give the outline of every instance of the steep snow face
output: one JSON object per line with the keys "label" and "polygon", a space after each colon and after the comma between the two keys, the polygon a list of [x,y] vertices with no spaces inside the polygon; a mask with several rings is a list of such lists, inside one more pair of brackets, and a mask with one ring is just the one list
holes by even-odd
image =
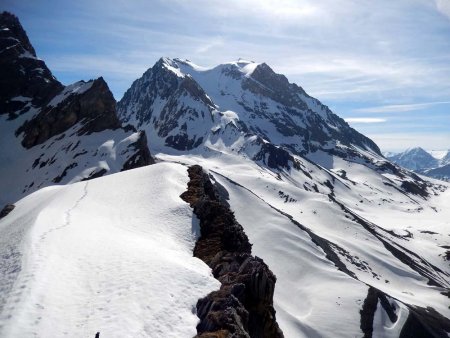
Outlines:
{"label": "steep snow face", "polygon": [[220,286],[202,261],[192,256],[198,230],[197,220],[190,207],[178,197],[186,188],[188,180],[186,167],[177,164],[162,163],[77,184],[44,188],[17,202],[16,209],[0,222],[0,290],[0,337],[93,337],[97,331],[104,337],[190,337],[195,336],[198,319],[194,311],[197,300]]}
{"label": "steep snow face", "polygon": [[101,78],[87,82],[81,81],[65,87],[55,79],[43,61],[37,58],[34,50],[17,18],[9,13],[0,13],[0,66],[2,73],[0,80],[0,175],[0,209],[7,203],[13,203],[20,198],[40,188],[57,183],[63,184],[90,178],[152,163],[145,134],[138,132],[131,126],[122,127],[115,110],[115,101],[105,81]]}
{"label": "steep snow face", "polygon": [[[248,155],[254,155],[255,147],[261,149],[261,145],[268,142],[273,146],[288,149],[295,154],[306,155],[321,150],[329,151],[338,148],[345,149],[354,146],[379,155],[379,149],[372,141],[357,132],[317,100],[307,95],[301,87],[291,83],[282,75],[276,74],[268,65],[241,60],[220,65],[210,69],[198,66],[189,61],[174,59],[162,58],[139,79],[135,81],[118,104],[118,110],[121,120],[146,130],[153,149],[168,152],[175,150],[190,150],[203,146],[214,151],[242,152]],[[224,115],[234,115],[233,123],[224,123]]]}
{"label": "steep snow face", "polygon": [[[361,163],[349,162],[334,156],[334,169],[330,170],[301,159],[301,170],[275,171],[235,154],[224,154],[214,157],[191,155],[174,156],[160,153],[158,157],[163,160],[202,165],[210,174],[223,193],[253,245],[253,252],[264,260],[277,277],[274,299],[278,322],[286,337],[361,337],[367,332],[362,329],[370,323],[375,337],[399,337],[402,331],[408,329],[407,319],[428,325],[433,321],[424,308],[435,309],[439,323],[437,331],[443,334],[442,328],[449,324],[450,311],[445,293],[450,285],[450,270],[447,258],[450,213],[447,206],[450,191],[448,183],[428,187],[433,196],[428,198],[402,191],[396,175],[376,171]],[[381,295],[375,296],[372,317],[363,319],[364,304],[370,297],[369,286],[379,291]],[[415,312],[426,313],[414,318]]]}

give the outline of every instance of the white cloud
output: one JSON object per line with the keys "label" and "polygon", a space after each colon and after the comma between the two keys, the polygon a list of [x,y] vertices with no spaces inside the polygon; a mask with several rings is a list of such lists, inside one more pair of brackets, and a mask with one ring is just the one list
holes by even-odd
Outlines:
{"label": "white cloud", "polygon": [[372,123],[382,123],[387,121],[386,119],[380,118],[375,118],[359,117],[355,117],[353,118],[345,118],[345,121],[352,124],[365,123],[363,124]]}
{"label": "white cloud", "polygon": [[200,53],[201,54],[210,52],[212,49],[217,48],[218,48],[224,45],[225,41],[222,37],[217,37],[210,40],[211,41],[206,41],[205,43],[201,45],[196,49],[196,53]]}
{"label": "white cloud", "polygon": [[450,18],[450,0],[436,0],[436,6],[439,11],[443,14]]}
{"label": "white cloud", "polygon": [[354,109],[353,112],[362,113],[388,113],[403,112],[407,112],[425,109],[437,105],[450,104],[450,101],[441,101],[437,102],[432,102],[412,104],[406,104],[388,105],[373,107],[362,108],[358,109]]}

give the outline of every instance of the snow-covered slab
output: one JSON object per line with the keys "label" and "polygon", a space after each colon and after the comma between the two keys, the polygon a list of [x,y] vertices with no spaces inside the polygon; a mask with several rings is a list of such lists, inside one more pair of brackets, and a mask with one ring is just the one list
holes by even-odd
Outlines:
{"label": "snow-covered slab", "polygon": [[178,164],[162,163],[85,182],[42,189],[17,202],[15,210],[0,222],[0,254],[2,258],[0,265],[0,337],[92,337],[99,331],[102,337],[191,337],[195,335],[198,320],[195,307],[197,300],[219,287],[219,282],[214,279],[206,265],[192,255],[198,229],[190,207],[178,197],[186,188],[188,180],[186,167]]}

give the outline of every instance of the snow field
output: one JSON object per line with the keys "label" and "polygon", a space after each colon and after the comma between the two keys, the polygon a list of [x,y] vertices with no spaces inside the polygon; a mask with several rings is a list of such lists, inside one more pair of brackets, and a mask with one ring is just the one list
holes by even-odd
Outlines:
{"label": "snow field", "polygon": [[[60,187],[44,189],[21,200],[12,214],[0,222],[0,237],[7,241],[15,234],[11,223],[22,224],[22,237],[15,236],[15,250],[20,253],[19,272],[14,274],[13,282],[6,294],[6,302],[0,320],[0,337],[93,337],[98,330],[105,337],[192,337],[196,332],[197,317],[195,307],[197,300],[220,286],[203,262],[192,256],[198,226],[190,207],[178,197],[186,189],[188,178],[185,166],[175,164],[161,163],[154,165],[94,180]],[[40,203],[29,217],[29,210],[35,201]]]}

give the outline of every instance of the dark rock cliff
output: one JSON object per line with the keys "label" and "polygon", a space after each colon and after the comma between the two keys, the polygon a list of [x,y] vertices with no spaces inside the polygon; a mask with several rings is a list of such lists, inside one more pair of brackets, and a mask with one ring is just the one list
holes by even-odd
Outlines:
{"label": "dark rock cliff", "polygon": [[[450,320],[446,318],[430,307],[426,308],[405,304],[407,306],[409,313],[407,318],[401,329],[399,338],[431,338],[447,338],[450,331]],[[376,311],[383,311],[387,316],[386,320],[390,321],[391,325],[395,324],[399,319],[398,306],[394,306],[393,299],[377,288],[369,286],[368,293],[366,298],[360,311],[361,316],[360,327],[364,334],[363,338],[372,338],[374,329],[374,320]]]}
{"label": "dark rock cliff", "polygon": [[[98,132],[108,129],[117,129],[122,126],[115,112],[115,100],[105,81],[101,77],[92,82],[90,88],[81,94],[69,94],[68,97],[55,107],[51,105],[44,107],[39,114],[32,119],[28,121],[17,130],[17,134],[24,133],[22,144],[25,148],[30,148],[46,141],[50,138],[63,132],[80,122],[83,122],[83,126],[79,129],[78,134],[80,135]],[[90,83],[82,83],[86,86]]]}
{"label": "dark rock cliff", "polygon": [[147,146],[147,137],[145,131],[140,131],[138,140],[129,146],[134,148],[136,152],[124,163],[122,170],[123,171],[155,163],[155,161],[151,155],[149,150]]}
{"label": "dark rock cliff", "polygon": [[37,58],[36,53],[18,19],[15,15],[7,12],[0,13],[0,114],[8,114],[11,120],[29,109],[26,103],[22,98],[30,98],[33,105],[38,106],[46,103],[55,95],[65,87],[54,78],[44,61]]}
{"label": "dark rock cliff", "polygon": [[194,165],[188,169],[190,180],[188,184],[188,190],[182,194],[181,198],[190,204],[200,221],[201,236],[198,240],[194,249],[194,256],[200,258],[211,267],[213,274],[222,284],[220,290],[211,293],[197,302],[197,314],[200,318],[200,322],[197,327],[198,337],[284,337],[276,321],[275,311],[273,307],[273,297],[276,278],[261,258],[251,256],[251,245],[242,227],[236,220],[228,205],[221,200],[218,192],[200,166]]}

